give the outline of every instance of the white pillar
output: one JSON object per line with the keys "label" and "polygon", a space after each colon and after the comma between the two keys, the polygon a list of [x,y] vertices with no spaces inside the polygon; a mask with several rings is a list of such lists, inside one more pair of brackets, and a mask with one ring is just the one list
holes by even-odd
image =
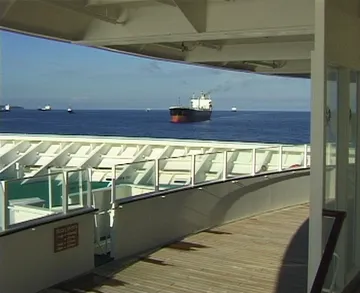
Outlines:
{"label": "white pillar", "polygon": [[308,291],[309,293],[321,260],[322,252],[322,215],[325,181],[324,175],[325,157],[324,146],[325,148],[325,132],[324,121],[326,89],[325,82],[325,73],[324,54],[323,50],[312,51],[311,57],[312,93],[311,126],[311,164],[310,187],[310,200],[309,223],[309,245],[308,268]]}

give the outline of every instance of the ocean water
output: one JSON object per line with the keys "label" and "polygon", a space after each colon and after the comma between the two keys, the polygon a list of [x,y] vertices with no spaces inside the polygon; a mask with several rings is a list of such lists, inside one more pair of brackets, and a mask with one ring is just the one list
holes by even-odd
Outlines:
{"label": "ocean water", "polygon": [[224,111],[214,111],[211,121],[185,124],[174,124],[169,122],[169,112],[165,110],[153,110],[149,112],[134,110],[75,110],[75,114],[69,114],[64,110],[55,110],[47,112],[42,112],[34,110],[13,110],[12,112],[0,112],[0,132],[5,133],[50,134],[60,134],[116,136],[188,139],[257,142],[268,142],[298,144],[304,144],[310,142],[310,112],[268,112],[240,111],[236,112]]}

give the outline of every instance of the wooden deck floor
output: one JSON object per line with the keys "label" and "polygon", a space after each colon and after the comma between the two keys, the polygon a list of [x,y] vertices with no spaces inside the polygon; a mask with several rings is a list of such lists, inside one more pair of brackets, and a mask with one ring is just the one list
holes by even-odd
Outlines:
{"label": "wooden deck floor", "polygon": [[225,225],[221,227],[189,237],[180,242],[160,250],[146,258],[120,271],[120,263],[113,262],[98,268],[91,274],[46,290],[46,293],[64,292],[125,293],[152,293],[156,292],[171,293],[208,293],[212,292],[217,293],[267,293],[271,292],[288,293],[306,293],[307,261],[308,233],[308,206],[304,205],[288,209],[270,213]]}

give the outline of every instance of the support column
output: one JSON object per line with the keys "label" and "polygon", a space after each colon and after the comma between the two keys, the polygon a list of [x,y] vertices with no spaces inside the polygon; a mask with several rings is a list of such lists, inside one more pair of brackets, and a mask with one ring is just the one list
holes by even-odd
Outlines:
{"label": "support column", "polygon": [[321,260],[322,252],[322,215],[324,192],[325,188],[324,179],[325,153],[324,151],[325,141],[325,132],[324,121],[326,88],[324,83],[325,77],[324,60],[322,52],[313,51],[311,55],[312,63],[311,61],[312,89],[311,131],[311,163],[310,186],[310,200],[309,223],[309,245],[308,268],[308,291],[309,293]]}
{"label": "support column", "polygon": [[[338,103],[338,117],[337,126],[338,130],[337,134],[336,167],[337,165],[336,180],[336,196],[335,201],[336,210],[347,211],[347,192],[349,152],[349,96],[350,74],[348,68],[340,68],[339,71],[338,94],[337,105]],[[347,223],[348,219],[345,219],[338,242],[336,253],[340,256],[338,260],[338,268],[336,278],[336,283],[337,287],[343,288],[346,284],[345,276],[346,272],[347,235]]]}
{"label": "support column", "polygon": [[308,292],[310,292],[317,270],[321,260],[322,252],[322,214],[325,186],[324,172],[325,166],[325,124],[326,86],[325,40],[325,0],[315,0],[315,49],[311,55],[311,72],[312,92],[311,115],[311,163],[310,186],[310,200],[309,223],[309,239],[308,270]]}

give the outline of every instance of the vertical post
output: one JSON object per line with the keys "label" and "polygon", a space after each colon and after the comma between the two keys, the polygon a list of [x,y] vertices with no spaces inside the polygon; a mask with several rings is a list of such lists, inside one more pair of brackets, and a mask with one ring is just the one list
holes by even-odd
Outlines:
{"label": "vertical post", "polygon": [[256,173],[256,148],[253,148],[252,153],[252,167],[251,174],[254,176]]}
{"label": "vertical post", "polygon": [[116,166],[115,164],[112,168],[112,177],[111,194],[111,203],[114,203],[116,199]]}
{"label": "vertical post", "polygon": [[52,169],[48,168],[48,188],[49,204],[49,210],[51,210],[53,206],[52,202],[53,198],[52,193],[52,179],[51,170]]}
{"label": "vertical post", "polygon": [[196,155],[191,155],[191,185],[194,186],[195,186],[196,182],[195,184],[195,176],[196,160]]}
{"label": "vertical post", "polygon": [[[348,200],[349,192],[348,176],[349,154],[349,110],[350,80],[350,73],[349,69],[343,67],[338,69],[338,82],[337,105],[337,130],[336,165],[335,200],[336,204],[336,209],[348,212],[349,210]],[[347,264],[346,258],[348,243],[348,223],[354,219],[349,213],[343,224],[339,237],[338,243],[335,252],[339,255],[337,275],[336,278],[336,285],[343,289],[346,284]]]}
{"label": "vertical post", "polygon": [[2,227],[4,231],[8,229],[9,223],[9,209],[8,204],[9,206],[8,195],[8,182],[6,181],[1,181],[3,191],[2,206],[2,212],[1,210],[2,218]]}
{"label": "vertical post", "polygon": [[[356,96],[357,100],[356,105],[356,115],[354,115],[353,119],[357,118],[356,119],[356,147],[355,156],[356,154],[355,165],[356,169],[355,174],[356,178],[355,183],[355,206],[356,204],[355,211],[355,222],[360,224],[360,173],[359,169],[360,163],[360,110],[360,74],[358,71],[356,81]],[[355,261],[357,266],[360,266],[360,250],[356,248],[355,253]],[[356,228],[356,238],[355,247],[360,247],[360,230]]]}
{"label": "vertical post", "polygon": [[17,177],[15,178],[21,178],[22,176],[20,168],[21,168],[20,163],[18,162],[15,163],[16,175]]}
{"label": "vertical post", "polygon": [[87,170],[87,178],[88,176],[87,185],[87,207],[91,207],[92,205],[92,174],[92,170],[93,169],[89,168]]}
{"label": "vertical post", "polygon": [[225,150],[224,153],[223,169],[223,180],[226,180],[227,178],[227,157],[228,151]]}
{"label": "vertical post", "polygon": [[154,181],[155,179],[154,185],[155,183],[155,192],[158,192],[159,190],[159,159],[155,159],[154,161],[155,174],[154,174],[155,176]]}
{"label": "vertical post", "polygon": [[79,181],[79,204],[82,206],[80,207],[84,207],[83,189],[83,174],[84,170],[80,170],[78,171]]}
{"label": "vertical post", "polygon": [[311,56],[312,101],[311,110],[311,162],[310,185],[310,204],[309,219],[308,278],[308,288],[307,292],[310,292],[317,270],[319,266],[323,251],[322,246],[322,241],[323,229],[322,225],[323,221],[322,213],[325,190],[325,126],[326,99],[327,91],[326,82],[325,39],[324,28],[325,30],[325,3],[320,1],[315,1],[315,51],[312,51]]}
{"label": "vertical post", "polygon": [[303,165],[306,169],[308,162],[307,163],[308,152],[308,146],[306,143],[304,146],[304,156],[303,161]]}
{"label": "vertical post", "polygon": [[283,147],[281,144],[279,147],[279,163],[278,170],[281,171],[282,171],[283,163]]}
{"label": "vertical post", "polygon": [[64,214],[67,214],[68,212],[68,171],[64,171],[63,174],[62,194],[62,209]]}

